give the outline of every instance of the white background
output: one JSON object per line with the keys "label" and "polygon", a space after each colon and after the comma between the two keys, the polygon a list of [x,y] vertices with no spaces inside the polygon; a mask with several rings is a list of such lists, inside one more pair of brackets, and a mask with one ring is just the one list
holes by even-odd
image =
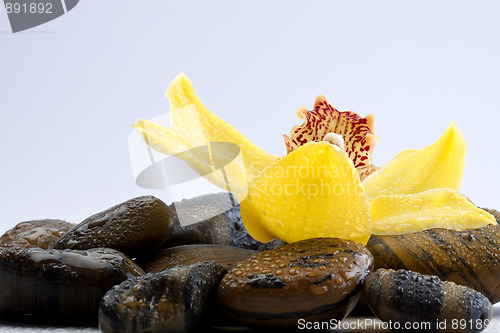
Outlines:
{"label": "white background", "polygon": [[163,95],[169,82],[181,71],[188,75],[205,105],[267,151],[276,155],[285,155],[286,151],[281,134],[288,134],[292,126],[302,123],[294,113],[301,106],[312,107],[317,94],[324,94],[339,110],[353,110],[362,115],[376,114],[375,131],[381,138],[373,154],[375,165],[382,165],[405,148],[422,148],[434,142],[452,121],[456,121],[467,139],[469,149],[461,192],[480,206],[500,208],[499,180],[500,104],[500,1],[206,1],[161,1],[83,0],[65,16],[22,33],[12,34],[5,11],[0,8],[0,159],[0,233],[22,221],[41,218],[60,218],[77,223],[92,214],[133,197],[148,194],[167,199],[166,190],[143,190],[136,185],[131,170],[127,142],[132,123],[139,118],[152,118],[169,111],[169,102]]}

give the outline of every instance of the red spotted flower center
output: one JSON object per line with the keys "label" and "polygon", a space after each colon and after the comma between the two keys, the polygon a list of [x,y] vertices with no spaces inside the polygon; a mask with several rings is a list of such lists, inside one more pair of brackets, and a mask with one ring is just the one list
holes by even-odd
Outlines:
{"label": "red spotted flower center", "polygon": [[363,118],[353,111],[339,111],[330,104],[323,95],[319,95],[316,100],[312,111],[308,111],[306,107],[299,108],[296,113],[298,117],[305,120],[302,125],[293,127],[289,136],[283,135],[287,149],[288,154],[305,144],[314,141],[327,141],[332,143],[330,133],[333,133],[341,136],[343,140],[343,148],[352,161],[362,180],[379,168],[371,164],[371,155],[378,137],[373,133],[374,123],[374,115],[369,115]]}

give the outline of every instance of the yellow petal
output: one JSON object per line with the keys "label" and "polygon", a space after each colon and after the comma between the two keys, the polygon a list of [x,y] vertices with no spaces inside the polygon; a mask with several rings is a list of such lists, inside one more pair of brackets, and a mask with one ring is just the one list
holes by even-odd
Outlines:
{"label": "yellow petal", "polygon": [[[231,190],[236,193],[243,191],[248,181],[256,176],[267,166],[277,160],[276,156],[268,154],[252,143],[238,131],[208,110],[201,102],[196,94],[190,80],[183,74],[179,74],[168,86],[166,94],[170,101],[171,105],[170,113],[172,129],[165,128],[153,122],[143,119],[138,120],[133,126],[142,136],[148,145],[159,152],[169,155],[174,155],[182,159],[196,171],[221,188],[227,190],[229,181]],[[231,161],[234,152],[229,152],[222,148],[218,149],[213,143],[221,143],[223,142],[234,143],[240,148],[241,157]],[[203,150],[195,148],[208,146],[208,154],[202,154]],[[225,176],[218,166],[224,166]]]}
{"label": "yellow petal", "polygon": [[488,224],[496,224],[495,218],[487,212],[477,207],[467,198],[454,190],[448,189],[432,189],[421,193],[404,195],[382,195],[375,198],[370,202],[370,207],[372,215],[372,234],[400,234],[416,232],[432,228],[445,228],[458,230],[462,230],[482,227]]}
{"label": "yellow petal", "polygon": [[367,193],[370,198],[374,198],[378,195],[401,194],[411,194],[420,192],[435,188],[449,188],[458,191],[461,183],[465,162],[465,155],[467,149],[465,139],[455,123],[453,122],[438,140],[433,144],[421,150],[412,149],[403,151],[394,158],[364,180],[363,184]]}
{"label": "yellow petal", "polygon": [[311,142],[300,147],[271,165],[249,183],[247,196],[241,203],[241,214],[244,225],[252,236],[259,241],[265,242],[278,238],[288,243],[304,239],[318,237],[335,237],[354,240],[365,245],[370,235],[371,221],[367,197],[352,161],[343,150],[326,142]]}

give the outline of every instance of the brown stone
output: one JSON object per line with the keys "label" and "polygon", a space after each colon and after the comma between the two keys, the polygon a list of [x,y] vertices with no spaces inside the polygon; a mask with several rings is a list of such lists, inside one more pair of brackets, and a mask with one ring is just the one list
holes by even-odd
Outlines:
{"label": "brown stone", "polygon": [[54,219],[45,219],[41,220],[37,220],[21,222],[0,237],[0,247],[20,247],[24,248],[31,247],[38,247],[44,249],[53,248],[56,241],[66,233],[70,229],[76,225],[62,220]]}
{"label": "brown stone", "polygon": [[152,196],[143,196],[134,198],[89,217],[66,233],[55,245],[55,249],[88,249],[98,247],[112,248],[131,256],[151,251],[157,248],[166,241],[173,231],[174,226],[170,217],[169,207],[161,200]]}
{"label": "brown stone", "polygon": [[140,265],[146,273],[152,273],[156,272],[179,265],[189,265],[204,261],[212,261],[223,266],[227,269],[231,268],[241,261],[256,253],[256,251],[231,246],[215,244],[195,244],[191,245],[183,245],[165,249],[158,251],[152,258],[142,262]]}
{"label": "brown stone", "polygon": [[227,314],[247,325],[289,328],[297,328],[299,318],[309,321],[327,321],[331,319],[343,319],[356,304],[361,289],[360,284],[371,269],[373,261],[372,256],[366,248],[356,242],[334,238],[314,238],[284,245],[273,250],[264,251],[241,262],[232,269],[222,280],[218,290],[219,297]]}
{"label": "brown stone", "polygon": [[368,242],[367,247],[373,255],[375,270],[380,268],[395,269],[406,269],[428,275],[435,275],[444,281],[451,281],[461,285],[467,286],[484,294],[493,304],[500,301],[500,290],[498,286],[500,279],[500,225],[488,225],[484,227],[463,231],[436,228],[414,233],[399,235],[372,235]]}

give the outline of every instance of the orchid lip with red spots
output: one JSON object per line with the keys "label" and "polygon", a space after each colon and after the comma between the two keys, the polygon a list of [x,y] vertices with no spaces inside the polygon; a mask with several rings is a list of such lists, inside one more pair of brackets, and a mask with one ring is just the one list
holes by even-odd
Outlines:
{"label": "orchid lip with red spots", "polygon": [[306,107],[299,108],[296,113],[298,117],[305,120],[302,125],[293,127],[289,136],[283,135],[287,149],[288,154],[305,144],[312,141],[321,141],[329,133],[335,133],[341,135],[345,144],[345,150],[347,154],[352,161],[362,180],[379,168],[371,164],[371,155],[378,137],[373,133],[374,127],[374,117],[372,114],[363,118],[353,111],[339,111],[329,103],[323,95],[319,95],[316,100],[312,111],[308,111]]}

